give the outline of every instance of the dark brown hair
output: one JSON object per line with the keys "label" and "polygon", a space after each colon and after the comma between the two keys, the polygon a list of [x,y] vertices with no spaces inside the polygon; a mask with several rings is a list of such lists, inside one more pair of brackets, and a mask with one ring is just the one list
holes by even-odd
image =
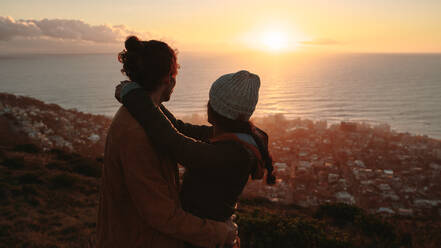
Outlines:
{"label": "dark brown hair", "polygon": [[214,124],[226,132],[239,133],[245,133],[251,135],[255,141],[261,154],[264,165],[267,170],[267,176],[266,180],[267,184],[271,185],[275,184],[276,179],[273,173],[274,168],[272,164],[272,158],[269,152],[268,147],[268,138],[267,134],[263,131],[254,126],[251,121],[235,120],[230,119],[221,115],[214,110],[208,102],[207,106],[208,120],[213,126]]}
{"label": "dark brown hair", "polygon": [[129,36],[125,42],[125,50],[124,50],[118,54],[118,59],[123,65],[121,72],[127,76],[130,80],[138,83],[148,91],[155,91],[163,78],[172,75],[176,74],[179,66],[177,63],[176,51],[172,49],[169,45],[161,41],[154,40],[144,41],[139,40],[136,36]]}

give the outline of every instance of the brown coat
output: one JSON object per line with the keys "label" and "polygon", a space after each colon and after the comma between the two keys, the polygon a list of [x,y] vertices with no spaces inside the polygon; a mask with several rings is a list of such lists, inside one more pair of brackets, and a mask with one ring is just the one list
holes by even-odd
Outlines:
{"label": "brown coat", "polygon": [[114,118],[107,137],[97,227],[97,247],[155,247],[168,248],[183,247],[184,240],[199,246],[212,247],[225,241],[228,231],[227,226],[223,223],[199,218],[183,211],[180,204],[178,191],[177,168],[176,162],[171,160],[166,156],[162,156],[155,151],[141,126],[132,117],[125,108],[121,107]]}

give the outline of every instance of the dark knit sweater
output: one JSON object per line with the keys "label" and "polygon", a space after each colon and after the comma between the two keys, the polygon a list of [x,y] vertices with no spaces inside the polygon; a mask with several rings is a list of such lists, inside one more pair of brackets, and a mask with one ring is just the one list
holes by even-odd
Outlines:
{"label": "dark knit sweater", "polygon": [[242,142],[228,137],[219,139],[215,141],[210,141],[213,132],[212,127],[204,126],[196,126],[176,120],[173,116],[164,106],[156,107],[143,89],[134,89],[123,98],[123,104],[141,125],[157,147],[170,155],[186,168],[181,193],[181,201],[185,210],[199,217],[222,221],[226,220],[233,214],[238,197],[241,193],[251,173],[261,164],[258,154]]}

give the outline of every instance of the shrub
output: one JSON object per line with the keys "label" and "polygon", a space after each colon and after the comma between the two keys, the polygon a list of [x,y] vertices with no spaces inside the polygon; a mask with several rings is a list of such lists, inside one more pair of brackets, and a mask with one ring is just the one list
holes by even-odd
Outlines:
{"label": "shrub", "polygon": [[400,244],[405,247],[412,247],[412,235],[409,233],[403,233],[402,235],[401,233],[400,240]]}
{"label": "shrub", "polygon": [[244,198],[240,199],[240,203],[242,203],[248,205],[258,205],[271,204],[271,201],[264,197],[256,197],[252,198]]}
{"label": "shrub", "polygon": [[72,175],[68,173],[60,173],[54,176],[53,176],[49,179],[50,185],[51,186],[56,189],[63,188],[70,188],[74,186],[77,183],[78,179]]}
{"label": "shrub", "polygon": [[24,168],[24,158],[20,157],[17,157],[13,158],[8,158],[3,161],[3,165],[4,165],[10,169],[20,169]]}
{"label": "shrub", "polygon": [[55,155],[56,155],[57,159],[65,161],[68,161],[82,157],[78,154],[74,153],[69,153],[65,151],[58,149],[51,149],[50,152],[51,153]]}
{"label": "shrub", "polygon": [[355,246],[349,242],[341,239],[333,238],[335,239],[329,238],[320,238],[318,242],[318,246],[316,247],[325,248],[346,248],[357,247]]}
{"label": "shrub", "polygon": [[9,225],[1,224],[0,227],[0,237],[7,237],[9,234],[10,227]]}
{"label": "shrub", "polygon": [[352,228],[356,231],[370,237],[370,245],[374,247],[395,247],[397,240],[397,236],[394,227],[386,221],[374,215],[367,214],[361,209],[354,206],[341,203],[336,204],[329,204],[321,205],[317,210],[315,214],[316,218],[322,219],[326,217],[331,218],[334,224],[340,227],[343,227],[350,223]]}
{"label": "shrub", "polygon": [[39,199],[33,196],[28,196],[25,198],[28,203],[32,206],[35,207],[40,205],[40,203]]}
{"label": "shrub", "polygon": [[91,159],[85,158],[81,158],[83,159],[77,159],[70,162],[70,163],[72,167],[72,171],[79,174],[90,177],[100,177],[101,175],[101,168],[100,164],[96,161]]}
{"label": "shrub", "polygon": [[79,232],[77,231],[79,231],[77,226],[68,226],[64,228],[63,228],[59,233],[63,235],[75,234]]}
{"label": "shrub", "polygon": [[0,202],[6,202],[8,201],[10,196],[11,196],[11,193],[9,189],[9,185],[4,183],[0,183]]}
{"label": "shrub", "polygon": [[320,223],[299,217],[280,216],[266,213],[257,209],[250,213],[241,213],[238,217],[239,232],[241,240],[241,247],[270,247],[279,248],[289,247],[310,248],[319,247],[334,248],[353,247],[352,244],[344,240],[340,240],[333,238],[328,238],[324,229]]}
{"label": "shrub", "polygon": [[104,162],[104,157],[102,156],[98,157],[96,159],[97,162],[102,163]]}
{"label": "shrub", "polygon": [[38,193],[38,192],[35,186],[31,185],[23,185],[22,187],[22,191],[24,195],[37,195]]}
{"label": "shrub", "polygon": [[55,162],[50,162],[46,164],[46,168],[53,170],[59,170],[70,171],[70,170],[66,164],[65,162],[61,162],[53,161]]}
{"label": "shrub", "polygon": [[319,206],[315,214],[315,218],[322,219],[328,217],[333,219],[335,225],[342,227],[348,223],[354,223],[355,219],[360,215],[363,215],[363,210],[355,206],[350,205],[342,203],[338,203],[336,204],[326,204]]}
{"label": "shrub", "polygon": [[41,181],[38,174],[34,173],[27,173],[25,174],[24,174],[19,177],[18,178],[19,183],[22,184],[39,184],[43,181]]}
{"label": "shrub", "polygon": [[361,215],[357,217],[356,223],[359,227],[366,235],[371,236],[377,236],[382,239],[385,240],[395,240],[396,236],[395,231],[393,226],[387,222],[373,215]]}
{"label": "shrub", "polygon": [[37,145],[33,144],[19,144],[14,147],[14,151],[30,153],[38,153],[40,152],[40,148]]}

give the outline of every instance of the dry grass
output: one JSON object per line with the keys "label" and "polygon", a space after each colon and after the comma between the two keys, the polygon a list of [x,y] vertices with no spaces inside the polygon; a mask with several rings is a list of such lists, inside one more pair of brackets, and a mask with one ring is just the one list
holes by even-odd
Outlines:
{"label": "dry grass", "polygon": [[[19,152],[11,150],[1,151],[5,159],[0,161],[0,247],[85,247],[90,237],[94,235],[95,231],[96,214],[98,203],[98,194],[99,174],[96,168],[100,163],[87,159],[71,161],[59,160],[56,154],[46,153],[31,153]],[[80,165],[82,160],[85,165]],[[60,165],[59,169],[55,165]]]}

